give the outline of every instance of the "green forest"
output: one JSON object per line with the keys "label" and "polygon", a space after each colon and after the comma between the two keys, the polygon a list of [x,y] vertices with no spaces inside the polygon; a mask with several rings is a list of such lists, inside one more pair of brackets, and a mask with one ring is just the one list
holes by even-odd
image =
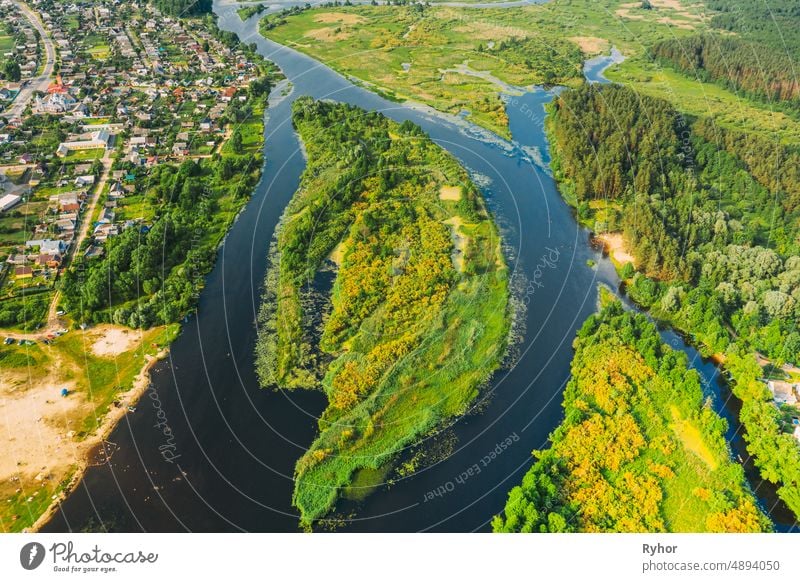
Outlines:
{"label": "green forest", "polygon": [[[309,156],[301,185],[285,211],[271,258],[259,322],[256,369],[264,386],[323,389],[329,404],[319,421],[320,434],[296,465],[294,502],[306,527],[329,512],[348,485],[384,474],[399,452],[439,426],[442,421],[464,413],[504,355],[510,323],[508,277],[498,233],[478,191],[458,163],[411,122],[396,123],[379,114],[358,108],[300,97],[293,105],[293,120]],[[335,278],[330,293],[314,281],[336,263]]]}
{"label": "green forest", "polygon": [[645,307],[658,306],[663,317],[682,322],[681,329],[699,337],[710,353],[722,353],[735,338],[781,362],[796,362],[800,356],[800,334],[796,333],[800,304],[800,274],[798,212],[794,191],[800,184],[788,170],[775,180],[766,168],[780,159],[774,144],[717,128],[707,120],[692,122],[675,111],[666,101],[639,95],[623,86],[586,86],[562,93],[555,103],[548,127],[554,146],[554,169],[566,198],[576,205],[581,220],[596,232],[621,231],[628,242],[641,275],[634,277],[629,291]]}
{"label": "green forest", "polygon": [[585,322],[574,343],[576,352],[572,364],[572,377],[564,393],[565,420],[551,436],[551,448],[533,453],[537,459],[520,484],[510,492],[504,513],[492,521],[495,532],[761,532],[771,530],[770,522],[757,508],[752,493],[748,490],[742,467],[731,461],[725,438],[726,425],[705,400],[697,372],[687,367],[686,356],[662,343],[656,328],[642,315],[624,311],[619,302],[613,301]]}
{"label": "green forest", "polygon": [[800,309],[800,269],[796,170],[771,174],[767,167],[798,155],[767,140],[718,128],[709,120],[689,121],[664,101],[639,95],[622,86],[586,86],[560,94],[547,125],[553,144],[553,167],[565,197],[576,206],[580,220],[597,232],[622,231],[637,264],[620,266],[629,296],[641,306],[685,334],[705,355],[719,358],[731,374],[733,391],[743,402],[742,422],[747,430],[748,448],[764,478],[780,486],[779,495],[800,515],[800,451],[786,430],[761,378],[763,374],[738,361],[756,363],[751,353],[760,352],[778,366],[800,360],[800,334],[796,331]]}
{"label": "green forest", "polygon": [[212,0],[151,0],[152,4],[160,11],[164,14],[171,16],[182,17],[187,17],[205,14],[211,12]]}
{"label": "green forest", "polygon": [[669,65],[692,77],[705,81],[715,81],[746,96],[771,101],[789,101],[793,108],[799,107],[800,86],[793,71],[793,59],[784,52],[737,37],[717,34],[702,34],[675,39],[668,39],[655,44],[650,51],[652,57],[663,64]]}

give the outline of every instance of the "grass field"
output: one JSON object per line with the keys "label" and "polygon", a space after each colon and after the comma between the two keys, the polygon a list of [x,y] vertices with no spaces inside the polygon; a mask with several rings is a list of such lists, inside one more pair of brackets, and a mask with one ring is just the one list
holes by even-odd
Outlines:
{"label": "grass field", "polygon": [[[510,8],[459,8],[434,5],[423,10],[394,6],[362,6],[312,9],[286,17],[269,16],[262,20],[263,35],[313,56],[336,70],[356,78],[389,98],[423,102],[439,110],[457,114],[467,110],[469,120],[508,138],[507,119],[499,97],[506,84],[514,86],[545,82],[548,59],[542,49],[555,48],[557,54],[567,54],[559,42],[565,40],[580,48],[585,58],[605,51],[615,45],[628,59],[608,72],[609,79],[633,86],[637,90],[667,99],[681,111],[694,116],[713,116],[719,123],[729,127],[775,135],[787,143],[796,142],[800,134],[798,120],[715,85],[692,79],[670,70],[658,69],[645,59],[646,49],[657,41],[687,35],[706,29],[709,18],[697,4],[682,0],[654,0],[652,10],[643,10],[640,3],[615,0],[555,0],[543,4]],[[532,44],[522,51],[528,62],[516,60],[513,54],[495,50],[499,43],[528,38]],[[549,75],[551,82],[576,83],[561,65],[561,75]]]}
{"label": "grass field", "polygon": [[3,31],[0,31],[0,67],[4,66],[6,60],[5,53],[12,52],[14,51],[15,43],[13,36],[10,35]]}
{"label": "grass field", "polygon": [[104,148],[91,148],[93,149],[75,150],[71,151],[67,154],[66,159],[68,162],[72,162],[93,161],[102,158],[105,152]]}
{"label": "grass field", "polygon": [[[525,29],[510,23],[505,10],[469,10],[435,6],[422,9],[385,6],[359,6],[305,11],[270,29],[270,25],[276,17],[262,19],[262,30],[266,36],[314,56],[333,68],[375,86],[391,99],[411,99],[428,104],[440,110],[456,114],[466,111],[472,121],[508,138],[507,119],[499,94],[505,85],[526,86],[544,83],[573,83],[579,76],[582,57],[576,44],[536,30],[534,26]],[[520,46],[501,47],[502,42],[521,41]]]}

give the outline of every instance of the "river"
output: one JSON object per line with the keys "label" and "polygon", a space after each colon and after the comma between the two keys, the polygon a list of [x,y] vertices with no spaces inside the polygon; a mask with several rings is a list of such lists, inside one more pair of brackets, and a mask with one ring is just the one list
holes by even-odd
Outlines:
{"label": "river", "polygon": [[[589,244],[589,233],[578,226],[547,170],[549,160],[543,128],[544,107],[554,93],[542,90],[507,99],[513,144],[454,117],[437,114],[423,107],[399,105],[362,89],[315,60],[267,40],[257,34],[258,15],[242,24],[233,5],[215,4],[221,28],[237,32],[244,42],[257,42],[259,52],[279,65],[294,87],[289,95],[273,90],[266,128],[265,167],[260,183],[220,249],[196,310],[171,348],[169,358],[153,369],[151,389],[108,437],[117,446],[109,463],[91,468],[42,531],[62,531],[104,528],[131,531],[298,531],[298,516],[291,504],[293,466],[316,435],[316,418],[326,406],[322,393],[311,391],[277,392],[259,389],[253,367],[256,318],[269,245],[281,213],[296,189],[305,161],[291,123],[291,102],[299,95],[338,100],[383,113],[397,121],[413,120],[465,165],[483,190],[501,228],[516,287],[527,306],[522,337],[514,365],[498,372],[471,412],[431,438],[432,449],[450,442],[452,450],[428,467],[384,487],[360,503],[342,501],[337,508],[337,531],[486,531],[493,516],[502,510],[508,493],[532,464],[531,450],[547,447],[549,434],[562,420],[561,395],[569,376],[573,336],[586,317],[595,310],[598,282],[617,288],[619,283],[611,263]],[[718,370],[672,332],[664,331],[664,339],[685,353],[703,378],[705,389],[730,424],[728,435],[734,454],[745,456],[733,397],[717,380]],[[750,469],[748,474],[762,506],[784,531],[794,522],[768,486]],[[586,70],[594,81],[604,82],[602,62]],[[509,437],[513,444],[491,459],[497,444]],[[480,470],[462,478],[478,462]]]}

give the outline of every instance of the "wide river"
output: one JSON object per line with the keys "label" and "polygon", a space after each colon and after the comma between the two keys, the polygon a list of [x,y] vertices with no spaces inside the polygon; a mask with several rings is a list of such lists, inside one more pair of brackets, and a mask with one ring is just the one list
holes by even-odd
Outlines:
{"label": "wide river", "polygon": [[[544,106],[554,95],[541,89],[507,101],[513,144],[458,119],[385,100],[355,85],[316,60],[262,38],[257,32],[258,15],[242,23],[234,5],[214,4],[221,28],[237,32],[243,41],[257,43],[259,52],[279,65],[292,85],[292,93],[274,90],[267,116],[264,174],[251,199],[230,232],[200,298],[197,314],[189,318],[166,360],[153,369],[151,389],[109,436],[116,449],[108,463],[91,468],[43,530],[60,531],[103,528],[130,531],[298,531],[298,516],[291,504],[293,466],[316,435],[316,419],[325,406],[323,394],[313,391],[277,392],[259,389],[253,368],[256,319],[268,248],[281,213],[297,187],[306,162],[291,123],[291,103],[300,94],[346,102],[401,120],[411,119],[460,160],[480,185],[500,225],[518,293],[527,305],[521,339],[514,364],[498,372],[472,411],[432,437],[429,448],[440,451],[432,465],[380,489],[360,503],[343,502],[337,507],[338,531],[488,531],[491,518],[502,510],[509,489],[518,483],[532,462],[531,450],[548,447],[548,435],[562,420],[562,391],[568,379],[574,333],[596,306],[598,282],[619,286],[612,264],[589,244],[589,233],[578,226],[547,171],[548,151],[543,129]],[[665,330],[661,337],[688,354],[717,410],[729,421],[728,437],[735,459],[746,459],[735,401],[718,378],[719,371],[673,333]],[[762,506],[783,531],[792,529],[793,520],[770,487],[745,463],[749,478]],[[599,82],[610,59],[590,61],[585,68],[588,79]],[[487,462],[498,443],[510,437],[514,444]],[[477,463],[480,470],[460,477]]]}

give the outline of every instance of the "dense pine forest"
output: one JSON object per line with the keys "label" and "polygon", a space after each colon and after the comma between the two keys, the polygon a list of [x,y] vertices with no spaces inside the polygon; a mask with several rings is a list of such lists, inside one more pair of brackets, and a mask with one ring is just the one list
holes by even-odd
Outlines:
{"label": "dense pine forest", "polygon": [[751,41],[757,42],[773,49],[776,53],[789,55],[795,59],[800,55],[800,30],[797,25],[800,14],[800,4],[795,0],[772,0],[768,3],[764,2],[743,2],[739,0],[705,0],[705,5],[714,13],[710,22],[713,28],[735,33]]}
{"label": "dense pine forest", "polygon": [[205,14],[211,12],[212,0],[151,0],[154,6],[165,15],[181,17],[187,17]]}
{"label": "dense pine forest", "polygon": [[[294,501],[306,526],[327,513],[354,480],[359,483],[356,494],[380,483],[396,454],[446,419],[463,413],[503,357],[510,321],[507,274],[497,232],[478,191],[458,163],[411,122],[396,123],[373,111],[301,97],[293,103],[293,120],[309,156],[302,183],[283,216],[271,262],[259,322],[256,368],[263,385],[287,388],[318,388],[325,391],[329,404],[319,421],[320,434],[296,466]],[[335,266],[335,279],[330,292],[319,280]]]}
{"label": "dense pine forest", "polygon": [[652,57],[664,64],[670,65],[693,78],[705,81],[716,81],[746,97],[753,97],[770,101],[789,101],[792,108],[799,108],[800,86],[794,68],[794,59],[784,51],[777,51],[771,47],[737,37],[717,34],[702,34],[666,40],[655,44],[650,51]]}
{"label": "dense pine forest", "polygon": [[618,302],[613,302],[585,322],[575,342],[576,353],[572,363],[572,377],[564,393],[565,420],[551,436],[552,447],[535,453],[536,461],[519,486],[511,490],[503,517],[494,518],[494,531],[513,532],[751,532],[769,531],[769,522],[758,509],[747,487],[742,467],[730,460],[725,437],[725,423],[705,401],[697,373],[687,367],[686,356],[662,343],[656,329],[644,316],[624,311]]}

